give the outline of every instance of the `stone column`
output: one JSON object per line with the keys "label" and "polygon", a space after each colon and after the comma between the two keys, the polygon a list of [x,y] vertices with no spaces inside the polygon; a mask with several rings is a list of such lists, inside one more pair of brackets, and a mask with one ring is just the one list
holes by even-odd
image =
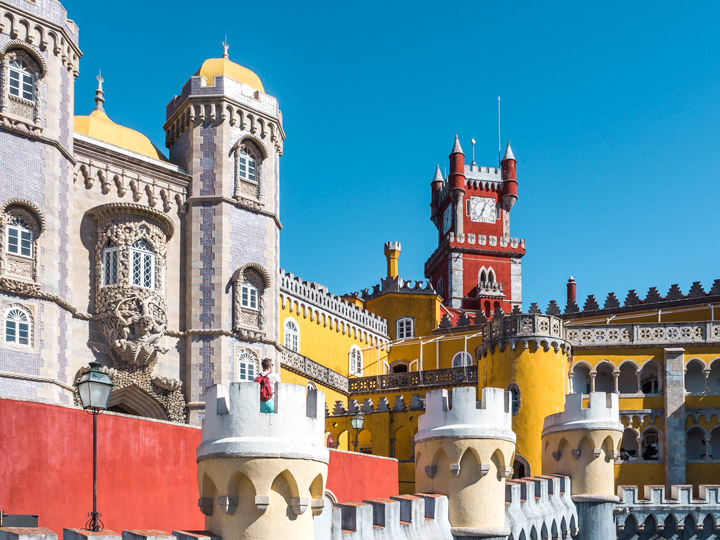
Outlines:
{"label": "stone column", "polygon": [[686,483],[686,448],[685,416],[684,362],[684,348],[664,348],[664,354],[665,376],[664,393],[665,411],[664,454],[666,477],[666,489],[670,491],[670,486],[684,484]]}

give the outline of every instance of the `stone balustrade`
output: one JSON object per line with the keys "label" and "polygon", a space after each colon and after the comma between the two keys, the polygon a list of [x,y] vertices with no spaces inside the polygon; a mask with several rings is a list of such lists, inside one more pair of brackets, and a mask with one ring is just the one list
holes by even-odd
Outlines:
{"label": "stone balustrade", "polygon": [[702,322],[664,323],[632,324],[624,324],[601,326],[586,325],[566,327],[566,340],[574,347],[618,347],[655,345],[659,346],[716,344],[720,343],[720,322],[712,321]]}

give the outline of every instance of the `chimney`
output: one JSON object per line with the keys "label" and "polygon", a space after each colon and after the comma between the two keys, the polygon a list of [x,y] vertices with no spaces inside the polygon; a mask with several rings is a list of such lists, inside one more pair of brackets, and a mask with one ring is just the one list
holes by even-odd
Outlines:
{"label": "chimney", "polygon": [[399,275],[399,270],[398,261],[401,250],[401,244],[398,242],[391,241],[385,243],[385,247],[384,251],[387,261],[387,278],[397,278]]}
{"label": "chimney", "polygon": [[567,301],[568,305],[572,305],[576,304],[576,283],[572,275],[567,282]]}

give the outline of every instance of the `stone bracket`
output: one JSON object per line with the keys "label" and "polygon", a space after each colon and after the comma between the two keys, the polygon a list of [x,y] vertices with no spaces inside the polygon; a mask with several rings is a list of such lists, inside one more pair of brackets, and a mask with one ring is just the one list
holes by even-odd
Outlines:
{"label": "stone bracket", "polygon": [[266,511],[270,503],[270,497],[268,496],[256,496],[255,499],[255,503],[256,507],[259,511],[264,512]]}
{"label": "stone bracket", "polygon": [[313,516],[317,516],[321,514],[325,507],[325,500],[322,498],[318,499],[311,499],[310,502],[311,511]]}
{"label": "stone bracket", "polygon": [[481,477],[485,477],[489,472],[490,468],[490,464],[482,464],[478,466],[478,471]]}
{"label": "stone bracket", "polygon": [[575,449],[577,450],[571,450],[571,453],[574,459],[578,460],[581,454],[581,453],[579,449]]}
{"label": "stone bracket", "polygon": [[198,498],[198,506],[200,510],[203,514],[207,516],[211,516],[213,512],[213,498]]}
{"label": "stone bracket", "polygon": [[458,477],[460,473],[460,465],[459,463],[457,464],[451,464],[449,465],[449,469],[451,473],[454,477]]}
{"label": "stone bracket", "polygon": [[218,504],[225,514],[232,515],[236,511],[239,501],[238,497],[220,496],[218,499]]}
{"label": "stone bracket", "polygon": [[304,513],[307,509],[309,505],[310,501],[308,498],[290,498],[290,505],[293,511],[296,515],[300,515]]}
{"label": "stone bracket", "polygon": [[427,476],[432,480],[435,476],[437,472],[437,466],[435,465],[425,466],[425,472]]}
{"label": "stone bracket", "polygon": [[559,460],[561,456],[561,452],[559,451],[555,451],[553,452],[552,453],[552,457],[556,460],[554,461],[559,461]]}

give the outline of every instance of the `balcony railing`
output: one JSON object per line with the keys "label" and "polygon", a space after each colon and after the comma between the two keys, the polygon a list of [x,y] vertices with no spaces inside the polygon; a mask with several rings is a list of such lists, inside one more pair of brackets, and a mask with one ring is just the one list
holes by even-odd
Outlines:
{"label": "balcony railing", "polygon": [[720,343],[720,322],[705,321],[701,322],[609,325],[601,327],[593,326],[572,326],[566,329],[567,340],[573,347],[601,347],[651,345],[707,344]]}
{"label": "balcony railing", "polygon": [[476,298],[487,297],[504,297],[503,284],[498,282],[480,281],[477,287]]}
{"label": "balcony railing", "polygon": [[407,372],[367,377],[349,379],[349,394],[367,393],[398,390],[421,389],[429,389],[437,387],[447,387],[463,385],[476,384],[478,379],[478,371],[477,366],[467,366],[417,372]]}
{"label": "balcony railing", "polygon": [[284,347],[281,358],[281,365],[289,370],[327,387],[348,395],[348,378],[314,361],[307,357]]}

